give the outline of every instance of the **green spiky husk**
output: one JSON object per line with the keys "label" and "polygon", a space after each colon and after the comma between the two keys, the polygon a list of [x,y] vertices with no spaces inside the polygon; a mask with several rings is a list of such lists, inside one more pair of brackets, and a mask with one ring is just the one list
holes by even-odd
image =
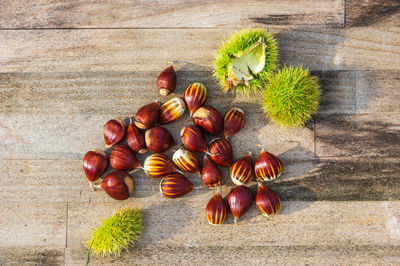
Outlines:
{"label": "green spiky husk", "polygon": [[306,122],[317,111],[321,93],[320,92],[317,77],[310,75],[309,70],[305,69],[301,66],[297,67],[285,67],[273,74],[269,75],[267,83],[262,93],[262,106],[266,114],[274,123],[285,127],[292,126],[303,126]]}
{"label": "green spiky husk", "polygon": [[215,54],[214,69],[213,75],[221,87],[222,90],[227,91],[227,86],[228,82],[227,78],[228,74],[228,66],[232,57],[240,52],[245,50],[256,42],[257,42],[260,36],[264,38],[265,43],[267,47],[266,52],[265,66],[261,72],[254,74],[254,78],[250,80],[248,86],[242,84],[233,88],[236,94],[248,96],[252,92],[258,92],[262,87],[269,73],[271,73],[277,66],[277,45],[272,33],[270,33],[259,28],[250,28],[248,29],[243,29],[231,35],[229,39],[225,41]]}
{"label": "green spiky husk", "polygon": [[143,228],[142,219],[142,214],[141,210],[125,208],[117,211],[111,216],[104,219],[99,227],[92,229],[92,236],[87,242],[87,246],[91,248],[91,252],[104,257],[113,255],[118,256],[125,250],[132,246],[134,242],[140,235]]}

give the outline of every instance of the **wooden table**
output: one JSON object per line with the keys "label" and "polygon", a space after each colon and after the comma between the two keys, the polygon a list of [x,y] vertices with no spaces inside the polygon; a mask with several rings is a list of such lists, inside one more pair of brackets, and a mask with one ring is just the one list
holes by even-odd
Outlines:
{"label": "wooden table", "polygon": [[[400,167],[399,163],[400,151],[400,5],[398,1],[335,0],[297,1],[282,0],[264,1],[121,1],[1,0],[0,5],[0,180],[0,264],[81,265],[85,263],[87,249],[83,246],[91,227],[120,207],[128,205],[142,207],[144,211],[145,230],[137,245],[119,258],[92,258],[92,264],[169,264],[250,265],[275,264],[400,264]],[[114,201],[103,192],[90,192],[80,161],[87,150],[104,147],[102,131],[104,123],[111,118],[133,116],[139,107],[157,98],[163,101],[180,94],[192,82],[202,82],[208,87],[209,103],[223,113],[233,106],[242,107],[246,113],[247,120],[244,130],[232,138],[236,159],[245,151],[252,151],[254,160],[259,152],[258,143],[281,157],[286,167],[281,178],[270,185],[283,198],[283,208],[279,216],[263,218],[253,206],[236,227],[230,217],[224,226],[210,227],[205,220],[204,209],[213,192],[201,187],[182,199],[170,200],[163,198],[158,191],[159,181],[150,179],[140,172],[134,174],[135,189],[133,198],[123,202]],[[224,39],[240,28],[255,25],[266,28],[275,34],[280,48],[280,64],[306,65],[319,77],[323,94],[319,113],[305,128],[281,129],[267,120],[260,109],[258,97],[244,99],[222,93],[212,78],[213,53]],[[178,86],[173,96],[161,97],[156,90],[156,79],[167,61],[174,61],[178,74]],[[180,121],[168,126],[177,141],[179,129],[189,123],[187,114]],[[227,194],[232,184],[225,169],[223,195]],[[188,176],[198,187],[202,181],[192,174]]]}

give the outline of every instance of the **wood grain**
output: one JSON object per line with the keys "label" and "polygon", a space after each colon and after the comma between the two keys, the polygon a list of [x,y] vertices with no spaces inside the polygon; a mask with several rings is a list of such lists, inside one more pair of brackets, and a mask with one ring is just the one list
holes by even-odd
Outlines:
{"label": "wood grain", "polygon": [[0,218],[0,249],[6,247],[33,246],[47,248],[47,247],[58,248],[65,247],[66,239],[67,203],[33,203],[28,200],[11,203],[2,202],[1,205],[2,206]]}
{"label": "wood grain", "polygon": [[396,71],[363,71],[357,73],[356,79],[357,89],[357,104],[356,108],[358,113],[370,113],[393,112],[398,112],[400,109],[400,93],[399,89],[400,85],[400,72]]}
{"label": "wood grain", "polygon": [[[334,265],[339,263],[348,265],[361,264],[393,265],[398,263],[400,258],[398,254],[398,246],[351,246],[347,245],[341,246],[336,245],[332,246],[293,246],[289,247],[271,246],[266,247],[262,246],[252,247],[243,246],[239,247],[223,247],[219,246],[199,247],[195,246],[185,247],[177,246],[156,246],[144,248],[134,248],[120,258],[91,258],[91,264],[96,265],[122,264],[139,265],[169,264],[176,265],[232,265],[233,261],[237,265],[261,265],[265,264],[306,265],[312,264],[329,265]],[[77,248],[68,248],[66,251],[66,262],[68,265],[73,264],[82,264],[85,259],[84,250]]]}
{"label": "wood grain", "polygon": [[399,125],[400,113],[367,113],[369,114],[345,115],[334,114],[328,115],[318,115],[316,119],[316,156],[339,156],[358,157],[363,156],[386,157],[399,157],[399,148],[397,144],[400,136]]}
{"label": "wood grain", "polygon": [[18,246],[20,247],[0,247],[0,261],[5,265],[44,265],[49,266],[60,265],[64,265],[64,248],[45,247],[36,247],[32,246],[26,247]]}
{"label": "wood grain", "polygon": [[[293,161],[283,159],[284,167],[283,175],[277,180],[268,184],[273,189],[286,201],[314,201],[319,200],[342,201],[356,200],[361,201],[400,200],[400,193],[396,185],[400,180],[399,174],[400,169],[397,160],[363,158],[357,159],[343,159]],[[92,192],[83,173],[81,160],[20,160],[2,161],[0,165],[5,171],[5,177],[0,179],[1,203],[36,202],[97,202],[100,206],[102,202],[114,202],[104,191]],[[159,180],[151,179],[140,171],[132,174],[135,186],[132,201],[147,199],[157,201],[164,201],[159,191]],[[197,189],[187,196],[191,198],[209,192],[208,188],[202,187],[203,183],[199,177],[193,174],[185,174],[194,184]],[[233,186],[228,169],[221,169],[223,176],[222,184],[228,188]],[[256,184],[255,180],[250,184],[252,190],[256,192]],[[139,159],[143,163],[144,157]],[[253,155],[254,162],[257,156]]]}
{"label": "wood grain", "polygon": [[322,93],[319,110],[318,111],[319,114],[339,113],[355,113],[356,109],[356,71],[315,71],[312,73],[319,78],[320,89]]}
{"label": "wood grain", "polygon": [[[237,249],[241,250],[245,237],[246,250],[252,248],[254,256],[244,256],[244,260],[254,262],[267,259],[272,254],[272,261],[293,262],[295,253],[306,261],[304,250],[308,248],[313,250],[317,260],[324,258],[334,261],[333,253],[350,261],[352,260],[344,250],[346,246],[348,252],[356,254],[360,252],[374,261],[386,262],[378,255],[386,255],[389,262],[398,258],[395,254],[393,248],[399,246],[398,237],[394,236],[386,226],[387,221],[397,217],[392,212],[388,212],[389,206],[395,208],[400,206],[398,201],[392,202],[331,202],[327,201],[317,202],[283,202],[282,212],[277,216],[266,218],[260,215],[254,206],[243,216],[239,226],[232,224],[231,216],[225,225],[216,227],[210,226],[206,221],[204,215],[204,209],[197,206],[197,202],[206,202],[211,197],[212,192],[197,196],[199,197],[160,202],[159,206],[152,206],[138,201],[134,203],[144,208],[145,229],[141,238],[130,252],[114,262],[129,262],[136,258],[137,253],[143,252],[147,255],[139,255],[140,261],[145,263],[151,259],[157,261],[166,261],[188,263],[196,256],[196,260],[214,261],[226,264],[237,259],[236,255],[231,256]],[[66,254],[66,262],[75,264],[85,260],[83,243],[88,237],[87,233],[90,228],[98,223],[100,219],[124,204],[119,203],[103,204],[101,209],[93,210],[98,205],[84,204],[70,204],[68,224],[68,248]],[[221,255],[209,256],[214,248],[221,251]],[[277,256],[277,250],[282,250],[288,257]],[[371,253],[367,252],[372,247],[377,247],[376,251]],[[101,260],[97,263],[107,263],[111,260]],[[182,249],[177,256],[174,250]],[[363,261],[358,256],[354,261]],[[154,252],[147,251],[150,247]]]}
{"label": "wood grain", "polygon": [[372,1],[366,0],[345,0],[345,15],[346,27],[372,26],[375,25],[389,25],[400,26],[400,2],[396,0],[376,0]]}
{"label": "wood grain", "polygon": [[67,1],[55,0],[49,1],[41,0],[33,2],[20,0],[16,1],[6,0],[0,2],[0,28],[122,28],[142,27],[146,28],[195,27],[241,27],[251,25],[309,25],[344,26],[344,4],[342,0],[292,1],[287,0],[281,1],[251,1],[247,0],[243,1],[185,1],[181,0],[169,1],[107,1],[95,0],[85,1],[81,0]]}
{"label": "wood grain", "polygon": [[[312,122],[305,128],[287,130],[277,128],[267,121],[259,105],[259,96],[249,100],[229,94],[223,94],[211,77],[211,72],[190,72],[178,70],[178,83],[175,93],[166,98],[160,98],[155,83],[159,72],[105,72],[22,74],[0,74],[0,98],[4,104],[0,105],[0,115],[1,119],[0,128],[0,144],[1,157],[8,159],[61,159],[70,158],[81,159],[88,150],[96,148],[100,149],[104,148],[103,127],[107,120],[117,117],[133,117],[138,109],[144,104],[158,99],[162,101],[174,97],[180,97],[187,86],[193,82],[203,82],[208,89],[208,104],[216,107],[222,115],[234,106],[242,108],[246,114],[246,123],[242,132],[231,138],[238,156],[243,152],[252,151],[255,155],[259,149],[256,145],[261,144],[279,154],[284,153],[284,158],[309,158],[314,149],[313,126]],[[187,112],[180,120],[165,126],[171,131],[177,143],[181,144],[179,131],[191,121]],[[264,134],[268,134],[270,138],[259,138]]]}
{"label": "wood grain", "polygon": [[[213,53],[220,45],[223,40],[236,30],[235,29],[141,29],[119,30],[59,30],[41,31],[33,30],[11,31],[0,31],[1,52],[0,65],[2,73],[79,72],[105,72],[160,71],[166,61],[173,61],[179,63],[183,71],[212,71]],[[313,70],[349,70],[353,69],[384,70],[400,70],[400,28],[394,27],[363,28],[347,29],[313,28],[295,29],[280,27],[271,28],[280,46],[280,63],[298,65],[302,64]]]}

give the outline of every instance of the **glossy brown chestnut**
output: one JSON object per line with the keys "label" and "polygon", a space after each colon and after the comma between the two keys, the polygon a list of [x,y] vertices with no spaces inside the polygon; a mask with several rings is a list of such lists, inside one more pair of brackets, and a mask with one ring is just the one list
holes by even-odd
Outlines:
{"label": "glossy brown chestnut", "polygon": [[126,145],[118,145],[111,151],[110,158],[110,165],[115,169],[120,170],[124,170],[135,169],[141,167],[140,163],[137,159],[133,151]]}
{"label": "glossy brown chestnut", "polygon": [[237,186],[230,191],[227,197],[228,203],[234,219],[235,224],[239,218],[251,207],[253,201],[253,197],[252,193],[248,187],[244,186]]}
{"label": "glossy brown chestnut", "polygon": [[91,150],[93,151],[88,151],[85,155],[83,159],[83,167],[85,174],[87,178],[90,182],[94,182],[96,180],[101,177],[101,176],[105,171],[107,167],[108,163],[106,155],[103,151],[99,150]]}
{"label": "glossy brown chestnut", "polygon": [[223,125],[223,120],[219,112],[214,108],[210,106],[203,106],[201,107],[195,111],[192,117],[194,124],[201,127],[209,133],[213,135],[217,135],[221,130]]}
{"label": "glossy brown chestnut", "polygon": [[144,153],[147,151],[145,141],[145,137],[142,131],[137,127],[133,124],[132,123],[128,126],[127,133],[127,142],[130,148],[134,151],[140,153]]}
{"label": "glossy brown chestnut", "polygon": [[175,172],[177,170],[175,166],[166,155],[160,153],[156,153],[147,157],[144,162],[144,170],[147,175],[152,178],[159,178],[164,177],[168,174]]}
{"label": "glossy brown chestnut", "polygon": [[233,158],[232,147],[228,139],[222,138],[216,138],[210,142],[208,150],[210,151],[208,153],[210,157],[216,164],[226,167],[227,167],[231,166],[233,162]]}
{"label": "glossy brown chestnut", "polygon": [[120,119],[113,119],[108,121],[107,121],[104,127],[104,132],[105,146],[107,149],[119,143],[125,136],[126,126],[125,122]]}
{"label": "glossy brown chestnut", "polygon": [[245,115],[242,109],[235,107],[234,107],[227,112],[224,117],[224,133],[225,137],[229,137],[235,134],[240,131],[243,127],[245,122]]}
{"label": "glossy brown chestnut", "polygon": [[279,158],[272,154],[267,152],[263,149],[260,154],[255,163],[255,173],[257,178],[260,182],[265,181],[270,181],[275,179],[279,177],[281,174],[283,170],[283,165]]}
{"label": "glossy brown chestnut", "polygon": [[157,101],[146,105],[140,108],[137,112],[134,119],[135,120],[135,124],[138,128],[143,129],[148,129],[154,126],[158,120],[159,114],[159,105]]}
{"label": "glossy brown chestnut", "polygon": [[185,146],[187,148],[191,151],[194,152],[206,152],[207,150],[207,143],[202,133],[199,128],[195,126],[190,125],[183,128],[180,133],[182,142]]}
{"label": "glossy brown chestnut", "polygon": [[237,185],[243,185],[249,183],[252,179],[254,175],[254,173],[252,161],[251,154],[250,154],[243,157],[237,161],[231,166],[230,173],[231,178],[233,183]]}
{"label": "glossy brown chestnut", "polygon": [[219,193],[219,191],[217,191],[215,195],[211,198],[206,207],[206,217],[208,221],[211,225],[218,225],[224,223],[227,217],[228,213],[228,209],[225,201]]}
{"label": "glossy brown chestnut", "polygon": [[193,83],[187,87],[183,94],[183,98],[189,111],[190,115],[190,116],[200,107],[205,104],[205,103],[207,99],[207,92],[206,88],[203,84],[199,83]]}
{"label": "glossy brown chestnut", "polygon": [[203,163],[203,167],[201,173],[201,175],[203,182],[207,187],[212,188],[219,186],[221,184],[222,174],[218,168],[213,162],[206,154],[204,157]]}
{"label": "glossy brown chestnut", "polygon": [[173,161],[178,168],[185,172],[193,172],[197,174],[200,174],[200,165],[199,161],[197,157],[194,153],[190,151],[186,148],[180,148],[174,153],[173,157]]}
{"label": "glossy brown chestnut", "polygon": [[134,184],[132,179],[130,175],[123,171],[117,170],[112,172],[104,178],[100,185],[103,190],[111,197],[117,200],[123,200],[127,199],[132,195],[133,191]]}
{"label": "glossy brown chestnut", "polygon": [[145,140],[147,147],[148,150],[154,153],[157,153],[165,151],[165,150],[174,145],[175,145],[175,141],[172,136],[170,132],[165,128],[160,126],[156,126],[147,130],[145,134]]}
{"label": "glossy brown chestnut", "polygon": [[168,101],[163,104],[160,108],[159,123],[162,124],[166,124],[174,121],[180,118],[184,113],[186,108],[184,102],[181,98],[175,97]]}
{"label": "glossy brown chestnut", "polygon": [[257,208],[263,215],[268,216],[275,214],[276,214],[280,211],[281,207],[281,201],[278,195],[271,189],[264,185],[260,183],[257,190],[257,194],[255,199],[255,203]]}
{"label": "glossy brown chestnut", "polygon": [[179,173],[172,173],[163,178],[160,184],[160,190],[163,195],[168,198],[175,198],[180,197],[192,191],[194,187],[191,181],[186,178],[186,177]]}
{"label": "glossy brown chestnut", "polygon": [[159,93],[164,96],[168,95],[174,91],[176,86],[176,79],[177,81],[176,73],[173,67],[173,65],[171,65],[161,72],[157,80],[157,85]]}

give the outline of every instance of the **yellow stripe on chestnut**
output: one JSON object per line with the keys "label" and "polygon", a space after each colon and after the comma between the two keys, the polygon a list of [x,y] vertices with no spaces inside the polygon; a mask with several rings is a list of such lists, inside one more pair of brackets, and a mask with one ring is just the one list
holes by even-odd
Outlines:
{"label": "yellow stripe on chestnut", "polygon": [[255,173],[257,178],[260,182],[265,181],[270,181],[275,179],[279,177],[281,174],[283,170],[283,165],[279,158],[272,154],[267,152],[263,149],[262,150],[260,154],[255,163]]}

